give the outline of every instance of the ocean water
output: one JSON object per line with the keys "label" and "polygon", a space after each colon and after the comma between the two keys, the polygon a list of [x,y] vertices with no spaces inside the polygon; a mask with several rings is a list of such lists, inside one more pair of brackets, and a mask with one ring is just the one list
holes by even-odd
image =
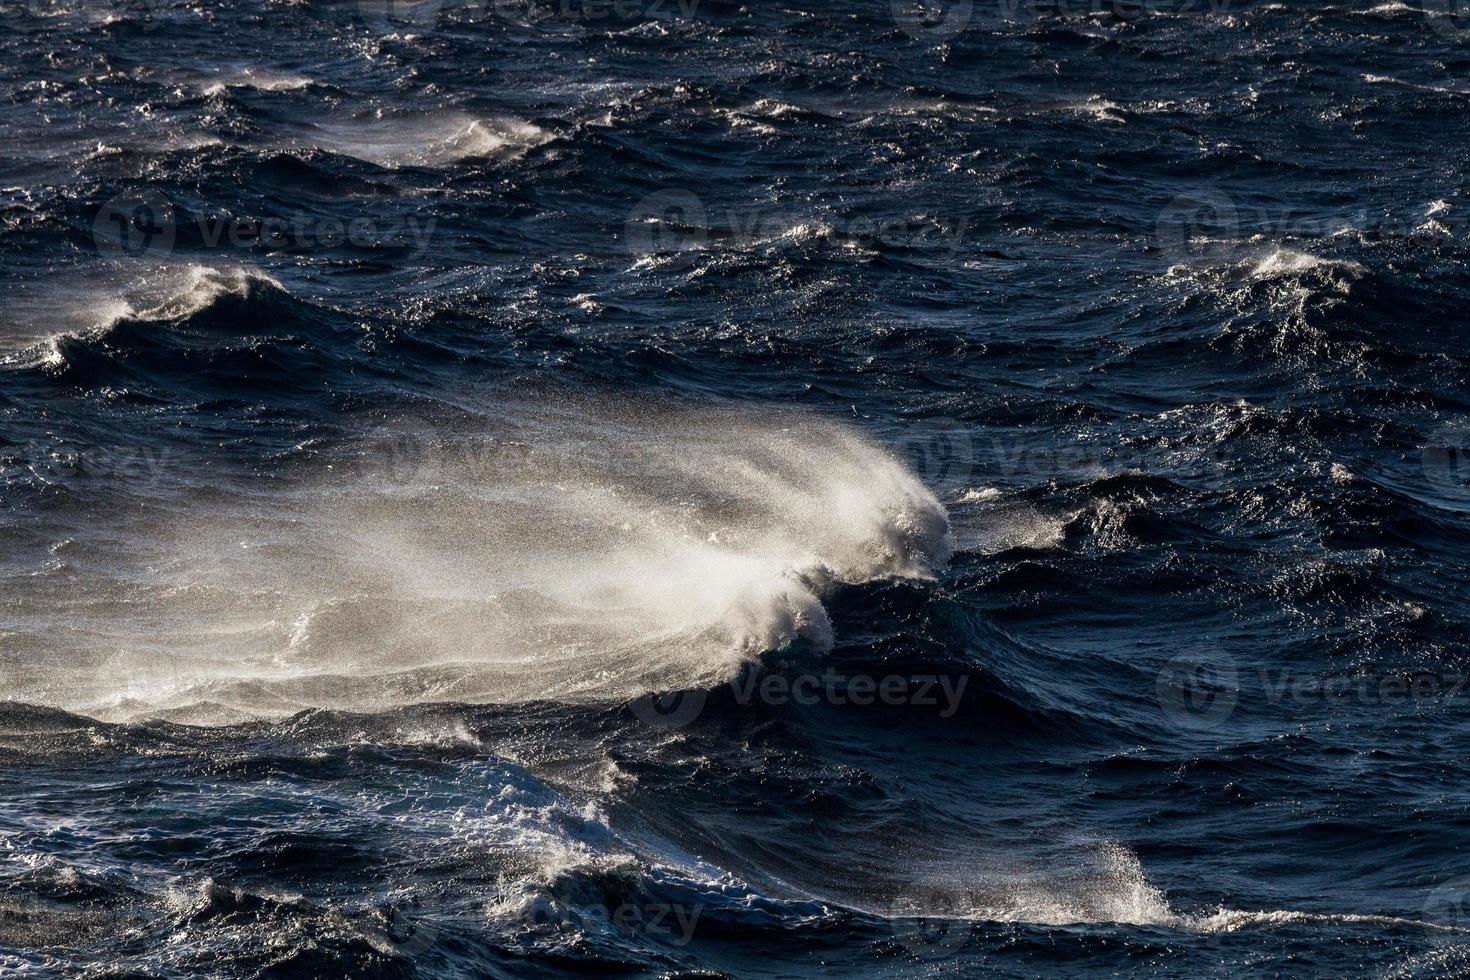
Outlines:
{"label": "ocean water", "polygon": [[360,0],[11,0],[0,16],[0,973],[31,977],[1312,977],[1470,977],[1470,342],[1470,19],[1455,3],[1204,0]]}

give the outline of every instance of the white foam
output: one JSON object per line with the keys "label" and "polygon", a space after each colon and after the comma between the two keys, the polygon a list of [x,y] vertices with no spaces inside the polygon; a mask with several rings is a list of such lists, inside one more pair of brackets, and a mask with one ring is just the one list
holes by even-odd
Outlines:
{"label": "white foam", "polygon": [[1362,79],[1370,84],[1390,84],[1418,90],[1450,95],[1470,95],[1470,91],[1461,86],[1415,82],[1382,75],[1370,74],[1363,74]]}
{"label": "white foam", "polygon": [[244,296],[257,285],[264,284],[279,289],[283,288],[278,281],[258,270],[231,266],[210,266],[191,262],[186,265],[172,267],[150,281],[147,293],[135,287],[128,300],[129,315],[139,319],[159,321],[185,318],[202,311],[224,295]]}
{"label": "white foam", "polygon": [[203,85],[202,92],[207,96],[222,94],[230,88],[246,88],[272,92],[297,91],[306,88],[312,84],[311,79],[301,75],[260,68],[243,68],[226,73]]}
{"label": "white foam", "polygon": [[1385,915],[1320,913],[1292,910],[1249,911],[1222,907],[1195,915],[1174,910],[1164,893],[1149,880],[1137,856],[1129,848],[1107,842],[1073,848],[1057,858],[1057,864],[1040,869],[977,866],[972,863],[920,874],[883,914],[893,918],[932,917],[980,922],[1014,922],[1044,925],[1113,924],[1157,927],[1187,932],[1224,933],[1306,924],[1402,927],[1463,934],[1469,929]]}
{"label": "white foam", "polygon": [[428,431],[411,451],[398,449],[393,439],[364,447],[363,470],[348,479],[316,470],[289,496],[238,501],[236,514],[218,499],[189,511],[142,561],[160,570],[138,605],[93,619],[82,601],[65,613],[71,625],[118,653],[66,702],[93,713],[121,705],[165,708],[207,701],[268,716],[317,705],[368,710],[423,701],[595,700],[721,683],[754,657],[800,638],[821,649],[833,641],[822,597],[836,584],[931,575],[950,550],[946,513],[928,490],[890,453],[847,428],[811,416],[616,405],[563,407],[498,405],[499,438],[481,432],[465,442]]}
{"label": "white foam", "polygon": [[281,285],[255,269],[162,263],[138,269],[128,265],[72,278],[57,277],[36,288],[22,290],[7,308],[8,338],[18,343],[13,353],[0,361],[59,366],[62,360],[59,344],[67,338],[105,335],[120,319],[131,318],[160,321],[193,315],[227,292],[242,296],[253,281]]}
{"label": "white foam", "polygon": [[1052,873],[1041,878],[1020,878],[1011,882],[1006,904],[988,909],[976,909],[977,917],[1000,921],[1020,921],[1052,925],[1105,922],[1138,925],[1168,925],[1174,917],[1162,892],[1148,880],[1137,857],[1126,848],[1113,844],[1106,844],[1096,848],[1094,861],[1080,865],[1075,875]]}
{"label": "white foam", "polygon": [[1068,109],[1076,113],[1088,115],[1101,122],[1122,123],[1126,121],[1120,113],[1123,109],[1118,103],[1098,96],[1091,96],[1085,100],[1069,105]]}
{"label": "white foam", "polygon": [[[1046,515],[1030,506],[1002,507],[972,513],[956,512],[953,533],[956,550],[984,554],[996,554],[1012,549],[1049,550],[1063,544],[1068,515]],[[998,490],[988,497],[983,490],[980,496],[965,496],[959,503],[988,502],[999,498]]]}
{"label": "white foam", "polygon": [[892,918],[933,917],[980,922],[1019,922],[1049,925],[1070,925],[1086,923],[1118,923],[1168,926],[1177,922],[1162,892],[1148,881],[1136,856],[1126,848],[1109,842],[1069,850],[1062,861],[1044,868],[1013,867],[974,855],[954,865],[920,866],[920,870],[882,914]]}
{"label": "white foam", "polygon": [[1179,927],[1206,933],[1227,933],[1249,928],[1269,928],[1281,926],[1305,924],[1338,924],[1421,929],[1433,932],[1454,933],[1466,933],[1470,931],[1459,927],[1392,916],[1369,914],[1315,913],[1291,910],[1248,911],[1221,907],[1214,912],[1202,915],[1176,917]]}
{"label": "white foam", "polygon": [[380,114],[372,117],[320,124],[311,140],[321,148],[390,168],[409,166],[441,166],[466,159],[515,154],[550,140],[551,134],[531,123],[509,118],[482,118],[455,111],[442,111],[413,116],[395,116]]}
{"label": "white foam", "polygon": [[1361,272],[1363,267],[1352,261],[1325,259],[1309,253],[1283,248],[1277,248],[1257,261],[1251,269],[1251,275],[1257,278],[1275,278],[1298,274],[1320,268],[1336,268]]}
{"label": "white foam", "polygon": [[[798,244],[831,238],[835,230],[825,222],[815,219],[804,220],[796,219],[789,219],[783,222],[775,222],[775,230],[760,237],[756,237],[750,244],[756,246],[764,246],[781,243]],[[757,231],[768,231],[764,227]]]}
{"label": "white foam", "polygon": [[59,360],[56,344],[64,336],[88,333],[106,325],[127,314],[132,309],[124,297],[109,292],[109,286],[101,282],[62,281],[45,284],[44,290],[22,285],[8,298],[4,315],[4,329],[0,331],[0,363],[31,363],[54,364]]}

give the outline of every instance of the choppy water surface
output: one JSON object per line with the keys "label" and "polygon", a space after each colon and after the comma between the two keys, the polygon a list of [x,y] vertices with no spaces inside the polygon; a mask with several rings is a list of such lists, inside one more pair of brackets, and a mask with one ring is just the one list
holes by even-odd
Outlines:
{"label": "choppy water surface", "polygon": [[0,695],[0,968],[41,977],[1068,976],[1470,976],[1470,689],[1467,177],[1470,24],[1451,3],[719,2],[28,0],[0,11]]}

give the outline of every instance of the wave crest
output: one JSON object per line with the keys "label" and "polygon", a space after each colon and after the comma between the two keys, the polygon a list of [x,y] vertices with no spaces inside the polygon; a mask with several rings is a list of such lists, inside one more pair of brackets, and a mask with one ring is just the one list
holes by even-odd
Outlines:
{"label": "wave crest", "polygon": [[833,586],[890,578],[929,578],[950,553],[948,516],[936,499],[893,455],[850,429],[807,415],[644,406],[528,405],[506,415],[516,432],[465,435],[402,431],[365,442],[350,476],[317,470],[264,517],[257,501],[210,502],[162,533],[150,622],[78,623],[125,651],[98,670],[83,706],[91,713],[135,715],[202,701],[269,717],[318,706],[371,710],[429,701],[603,700],[722,683],[760,653],[800,640],[822,649],[833,642],[823,598]]}

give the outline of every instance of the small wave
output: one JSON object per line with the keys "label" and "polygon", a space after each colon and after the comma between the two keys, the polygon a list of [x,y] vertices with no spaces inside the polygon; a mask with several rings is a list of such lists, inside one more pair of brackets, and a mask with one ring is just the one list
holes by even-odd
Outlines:
{"label": "small wave", "polygon": [[230,298],[246,301],[266,290],[284,294],[282,284],[261,272],[236,268],[220,268],[194,264],[185,266],[165,267],[143,277],[126,282],[107,280],[58,287],[49,294],[49,301],[64,303],[61,319],[70,319],[77,325],[52,336],[31,349],[30,363],[54,370],[67,366],[69,353],[106,343],[120,328],[129,323],[177,323],[189,320],[223,299]]}
{"label": "small wave", "polygon": [[57,335],[30,352],[26,366],[44,373],[57,383],[147,398],[215,398],[225,390],[250,391],[250,397],[303,385],[295,372],[309,363],[323,371],[341,344],[325,341],[322,332],[334,329],[330,312],[291,296],[276,279],[247,268],[194,266],[168,268],[124,294],[125,304],[109,303],[108,315],[91,328]]}
{"label": "small wave", "polygon": [[1249,243],[1224,239],[1202,239],[1195,239],[1196,246],[1209,248],[1214,252],[1200,260],[1177,263],[1168,268],[1166,276],[1192,278],[1219,284],[1236,284],[1296,278],[1309,274],[1342,273],[1352,276],[1363,275],[1367,270],[1359,263],[1349,260],[1327,258],[1284,246],[1273,246],[1267,251]]}
{"label": "small wave", "polygon": [[922,863],[913,879],[903,885],[882,915],[888,919],[940,918],[958,921],[1027,923],[1045,925],[1071,925],[1087,923],[1116,923],[1166,926],[1178,923],[1162,892],[1148,881],[1137,857],[1126,848],[1109,842],[1068,849],[1066,864],[1040,869],[1015,868],[977,856],[960,865],[946,864],[926,868]]}
{"label": "small wave", "polygon": [[434,167],[474,158],[514,155],[551,140],[551,133],[531,123],[511,118],[478,118],[461,112],[437,112],[420,116],[382,115],[341,123],[324,123],[318,126],[312,141],[322,148],[387,168],[399,168],[409,166]]}
{"label": "small wave", "polygon": [[1371,73],[1362,75],[1363,81],[1372,84],[1395,85],[1416,90],[1448,95],[1466,96],[1470,95],[1470,91],[1461,86],[1416,82]]}
{"label": "small wave", "polygon": [[245,88],[269,92],[299,91],[314,84],[312,79],[305,76],[259,68],[246,68],[226,73],[202,84],[202,93],[208,96],[223,94],[230,88]]}
{"label": "small wave", "polygon": [[1081,102],[1068,106],[1069,111],[1089,116],[1100,122],[1119,123],[1127,122],[1121,114],[1123,108],[1117,103],[1099,96],[1093,96]]}
{"label": "small wave", "polygon": [[930,873],[921,873],[908,884],[884,916],[891,919],[932,918],[979,922],[1009,922],[1051,926],[1114,924],[1155,927],[1195,933],[1227,933],[1296,925],[1337,925],[1399,928],[1463,934],[1470,929],[1387,915],[1324,913],[1289,910],[1251,911],[1221,907],[1204,913],[1181,912],[1172,907],[1163,891],[1149,880],[1138,857],[1128,848],[1106,841],[1068,849],[1066,863],[1040,870],[949,867]]}
{"label": "small wave", "polygon": [[1251,275],[1260,279],[1271,279],[1300,274],[1321,268],[1336,269],[1359,273],[1364,271],[1361,265],[1353,261],[1327,259],[1308,253],[1279,247],[1256,261],[1250,271]]}
{"label": "small wave", "polygon": [[4,329],[0,339],[0,364],[32,365],[56,363],[56,341],[66,335],[83,335],[105,327],[132,312],[132,306],[123,294],[126,282],[118,277],[74,277],[58,275],[43,283],[19,283],[8,298]]}
{"label": "small wave", "polygon": [[1065,516],[1047,515],[1027,505],[1011,508],[1003,508],[999,511],[987,510],[981,515],[960,515],[955,518],[954,530],[955,546],[958,551],[991,555],[1017,549],[1043,551],[1060,547],[1066,538],[1068,520]]}
{"label": "small wave", "polygon": [[1214,912],[1195,916],[1180,916],[1177,921],[1185,928],[1208,933],[1228,933],[1250,928],[1271,928],[1281,926],[1308,924],[1335,925],[1358,925],[1428,930],[1434,932],[1467,934],[1470,929],[1393,916],[1368,914],[1317,913],[1291,910],[1248,911],[1222,908]]}
{"label": "small wave", "polygon": [[755,239],[751,244],[758,247],[780,244],[802,244],[831,238],[834,234],[834,228],[825,222],[815,219],[797,219],[782,224],[777,231],[767,236]]}
{"label": "small wave", "polygon": [[229,297],[246,300],[264,293],[284,294],[285,290],[279,281],[260,271],[241,268],[224,268],[193,264],[179,270],[165,282],[154,284],[163,294],[158,301],[151,303],[136,294],[129,300],[130,304],[142,304],[133,307],[126,318],[155,322],[186,320]]}

